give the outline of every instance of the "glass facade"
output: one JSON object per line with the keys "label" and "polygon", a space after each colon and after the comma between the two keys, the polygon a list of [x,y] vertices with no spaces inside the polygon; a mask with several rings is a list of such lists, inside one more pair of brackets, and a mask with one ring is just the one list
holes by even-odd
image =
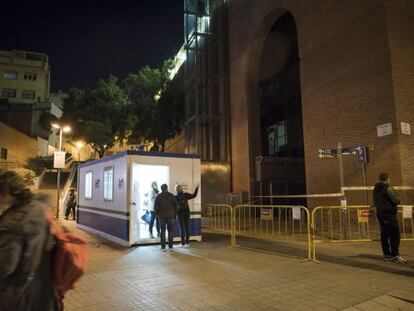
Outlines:
{"label": "glass facade", "polygon": [[226,33],[224,0],[184,0],[185,42],[186,59],[185,64],[185,81],[186,87],[185,110],[186,120],[185,124],[186,142],[186,153],[199,154],[203,161],[229,161],[228,136],[227,97],[227,76],[225,75],[227,63],[226,58]]}

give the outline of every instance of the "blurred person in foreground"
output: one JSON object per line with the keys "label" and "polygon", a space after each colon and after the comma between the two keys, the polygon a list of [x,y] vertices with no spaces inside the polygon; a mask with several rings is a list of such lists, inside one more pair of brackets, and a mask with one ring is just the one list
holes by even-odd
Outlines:
{"label": "blurred person in foreground", "polygon": [[375,186],[373,192],[373,200],[376,210],[377,217],[380,224],[381,238],[381,244],[384,257],[384,260],[390,262],[404,262],[405,260],[399,255],[400,234],[397,215],[398,211],[398,205],[400,202],[390,184],[390,177],[388,173],[381,173],[379,176],[379,181]]}
{"label": "blurred person in foreground", "polygon": [[47,197],[43,196],[33,195],[19,176],[13,172],[0,170],[0,311],[41,311],[58,310],[56,291],[53,275],[53,252],[55,244],[54,238],[50,231],[45,212]]}

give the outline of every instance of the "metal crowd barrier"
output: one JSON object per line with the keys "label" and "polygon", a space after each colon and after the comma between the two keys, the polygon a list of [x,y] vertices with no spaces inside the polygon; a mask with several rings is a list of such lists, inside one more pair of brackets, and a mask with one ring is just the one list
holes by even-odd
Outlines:
{"label": "metal crowd barrier", "polygon": [[231,234],[231,244],[235,247],[234,232],[234,225],[232,225],[233,218],[233,207],[227,204],[207,204],[205,210],[203,214],[203,227],[205,227],[217,231],[226,232]]}
{"label": "metal crowd barrier", "polygon": [[[380,239],[380,227],[376,215],[376,209],[366,205],[356,205],[352,206],[319,206],[313,209],[311,217],[312,241],[312,248],[313,260],[316,260],[316,243],[334,242],[338,243],[343,242],[364,242],[378,240]],[[401,234],[401,240],[414,240],[413,210],[411,206],[399,206],[398,218]]]}
{"label": "metal crowd barrier", "polygon": [[238,205],[233,208],[234,226],[234,243],[236,243],[236,235],[243,236],[256,237],[268,239],[278,240],[282,239],[301,240],[306,242],[308,246],[308,259],[311,259],[311,253],[310,216],[307,208],[303,206],[268,205]]}

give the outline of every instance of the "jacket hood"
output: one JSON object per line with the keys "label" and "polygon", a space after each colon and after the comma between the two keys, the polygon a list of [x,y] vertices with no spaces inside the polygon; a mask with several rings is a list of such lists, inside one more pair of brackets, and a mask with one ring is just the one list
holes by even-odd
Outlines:
{"label": "jacket hood", "polygon": [[33,196],[32,199],[20,205],[12,206],[5,210],[0,215],[0,232],[12,229],[23,222],[27,222],[31,219],[44,216],[47,205],[48,205],[49,197],[42,194]]}

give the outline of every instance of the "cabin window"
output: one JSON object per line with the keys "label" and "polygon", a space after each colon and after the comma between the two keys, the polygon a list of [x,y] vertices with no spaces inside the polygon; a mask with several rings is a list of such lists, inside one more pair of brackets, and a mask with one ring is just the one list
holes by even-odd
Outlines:
{"label": "cabin window", "polygon": [[113,167],[106,167],[104,170],[104,200],[107,201],[112,201],[113,197]]}
{"label": "cabin window", "polygon": [[92,199],[92,172],[90,171],[85,174],[85,199]]}

